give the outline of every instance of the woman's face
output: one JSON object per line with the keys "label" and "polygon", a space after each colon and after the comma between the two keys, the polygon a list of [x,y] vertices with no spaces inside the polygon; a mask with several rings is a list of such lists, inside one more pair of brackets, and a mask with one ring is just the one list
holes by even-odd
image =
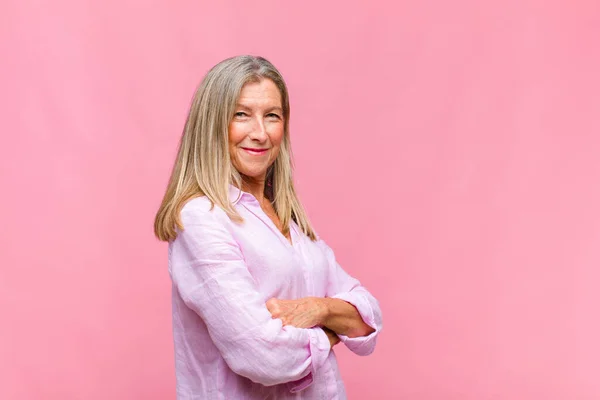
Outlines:
{"label": "woman's face", "polygon": [[229,152],[234,167],[242,174],[257,180],[264,180],[269,166],[274,162],[278,155],[280,146],[284,133],[284,123],[280,92],[276,85],[269,79],[263,79],[259,82],[249,82],[242,87],[233,118],[229,125]]}

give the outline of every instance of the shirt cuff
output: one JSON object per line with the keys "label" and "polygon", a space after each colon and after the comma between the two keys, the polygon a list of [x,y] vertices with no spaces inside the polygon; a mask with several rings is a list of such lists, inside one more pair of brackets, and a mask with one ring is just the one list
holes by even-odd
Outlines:
{"label": "shirt cuff", "polygon": [[366,297],[358,293],[344,292],[330,297],[346,301],[356,307],[361,317],[365,323],[375,330],[367,336],[356,337],[352,338],[344,335],[338,334],[338,336],[343,343],[353,352],[358,355],[363,356],[371,354],[374,350],[376,342],[376,338],[381,328],[376,322],[373,308]]}
{"label": "shirt cuff", "polygon": [[331,349],[331,345],[328,337],[322,328],[313,328],[309,330],[310,340],[309,347],[311,358],[311,372],[303,378],[297,381],[290,383],[290,391],[293,393],[299,392],[305,389],[313,383],[315,374],[325,363],[329,355]]}

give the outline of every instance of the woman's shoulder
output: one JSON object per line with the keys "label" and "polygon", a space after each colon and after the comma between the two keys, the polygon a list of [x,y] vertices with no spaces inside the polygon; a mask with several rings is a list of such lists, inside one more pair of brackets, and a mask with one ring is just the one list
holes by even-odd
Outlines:
{"label": "woman's shoulder", "polygon": [[186,202],[182,208],[182,212],[211,212],[211,201],[205,196],[198,196],[190,199]]}
{"label": "woman's shoulder", "polygon": [[195,222],[201,219],[205,221],[221,221],[225,213],[218,205],[214,205],[207,196],[198,196],[187,201],[181,209],[181,221],[184,226],[190,222]]}
{"label": "woman's shoulder", "polygon": [[315,231],[316,240],[314,241],[314,245],[316,246],[324,252],[327,253],[327,252],[331,252],[333,251],[331,247],[327,244],[319,234]]}

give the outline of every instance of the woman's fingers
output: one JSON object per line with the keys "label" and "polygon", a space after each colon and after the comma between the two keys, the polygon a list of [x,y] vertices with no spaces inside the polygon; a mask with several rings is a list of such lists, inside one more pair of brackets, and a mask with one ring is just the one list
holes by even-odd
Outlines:
{"label": "woman's fingers", "polygon": [[270,298],[266,303],[267,308],[273,317],[273,318],[277,318],[281,315],[282,311],[280,305],[279,300],[275,298]]}

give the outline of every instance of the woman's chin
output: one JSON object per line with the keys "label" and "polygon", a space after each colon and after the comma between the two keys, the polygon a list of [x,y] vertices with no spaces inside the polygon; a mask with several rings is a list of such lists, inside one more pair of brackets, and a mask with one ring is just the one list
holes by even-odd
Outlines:
{"label": "woman's chin", "polygon": [[266,169],[257,170],[249,169],[245,169],[241,170],[238,170],[239,173],[245,177],[254,180],[264,180],[266,177]]}

